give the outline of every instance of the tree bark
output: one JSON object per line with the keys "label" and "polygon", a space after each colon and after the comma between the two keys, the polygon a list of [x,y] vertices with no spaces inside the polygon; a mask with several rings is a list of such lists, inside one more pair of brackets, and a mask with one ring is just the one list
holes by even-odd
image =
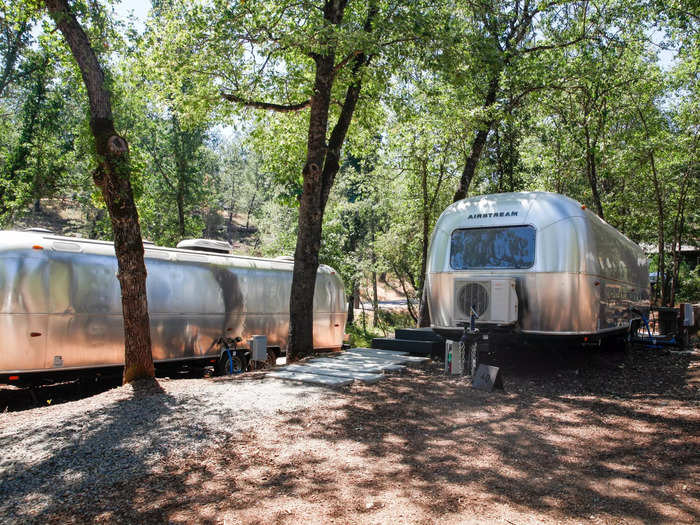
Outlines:
{"label": "tree bark", "polygon": [[657,284],[656,291],[657,297],[660,291],[662,305],[666,305],[665,252],[665,235],[664,231],[665,223],[663,199],[662,191],[656,169],[653,151],[649,153],[655,195],[657,207],[658,221],[658,253]]}
{"label": "tree bark", "polygon": [[115,132],[110,99],[110,93],[106,87],[103,71],[85,33],[65,0],[44,0],[50,15],[65,39],[79,67],[88,94],[91,118],[90,126],[95,142],[98,166],[93,176],[96,185],[100,188],[109,212],[113,230],[115,251],[118,264],[118,278],[121,288],[124,323],[125,359],[123,382],[127,383],[139,379],[154,378],[146,287],[146,271],[143,246],[137,211],[130,182],[130,166],[127,142]]}
{"label": "tree bark", "polygon": [[[379,318],[378,294],[377,285],[377,275],[376,271],[372,271],[372,298],[373,320],[373,325],[374,327],[378,326]],[[376,263],[376,259],[373,255],[373,263]]]}
{"label": "tree bark", "polygon": [[[465,162],[463,170],[458,187],[453,198],[454,203],[467,197],[470,185],[473,179],[489,133],[493,125],[493,120],[487,120],[477,132],[472,142],[469,155]],[[499,86],[499,79],[496,74],[490,81],[483,107],[488,111],[495,103]]]}
{"label": "tree bark", "polygon": [[431,324],[431,319],[429,310],[427,302],[427,290],[425,286],[425,280],[424,285],[420,292],[420,301],[418,321],[417,323],[418,327],[429,327]]}
{"label": "tree bark", "polygon": [[3,69],[2,75],[0,75],[0,96],[2,96],[5,90],[10,83],[12,78],[14,69],[20,50],[24,45],[22,41],[29,27],[28,22],[23,20],[14,34],[9,34],[12,30],[8,27],[7,31],[8,47],[5,54],[5,63]]}
{"label": "tree bark", "polygon": [[178,213],[178,226],[180,238],[184,238],[186,231],[185,225],[184,202],[184,193],[183,182],[181,178],[178,183],[176,198],[177,209]]}
{"label": "tree bark", "polygon": [[288,360],[292,362],[312,352],[313,348],[313,301],[322,230],[322,220],[325,204],[322,195],[323,180],[322,176],[326,153],[325,143],[333,77],[332,73],[335,54],[330,51],[328,55],[316,57],[316,72],[311,106],[307,144],[307,158],[303,171],[303,188],[300,200],[297,240],[290,301],[290,329],[287,353]]}
{"label": "tree bark", "polygon": [[587,125],[585,128],[586,144],[586,169],[589,182],[596,211],[599,217],[604,220],[604,214],[598,186],[597,175],[595,152],[595,142],[592,143]]}
{"label": "tree bark", "polygon": [[412,319],[415,323],[419,324],[419,320],[414,311],[413,306],[411,302],[411,298],[408,291],[404,280],[402,276],[398,275],[398,278],[402,288],[404,294],[406,298],[407,308],[408,312]]}
{"label": "tree bark", "polygon": [[[423,327],[430,326],[430,319],[429,312],[425,304],[425,286],[428,250],[430,230],[430,215],[432,210],[431,202],[429,202],[427,181],[428,175],[427,160],[424,159],[422,166],[421,182],[422,198],[422,234],[421,257],[421,267],[419,279],[420,287],[418,291],[420,295],[420,301],[419,312],[417,322],[418,327]],[[439,190],[439,184],[435,196],[436,197]],[[434,197],[432,203],[436,202]]]}
{"label": "tree bark", "polygon": [[[316,69],[313,93],[311,103],[307,144],[307,158],[303,171],[303,189],[300,199],[298,232],[290,301],[290,326],[287,353],[288,361],[292,362],[313,351],[313,301],[322,231],[322,220],[330,190],[340,166],[340,152],[349,128],[360,93],[362,68],[369,64],[370,57],[363,53],[358,53],[352,60],[352,80],[348,86],[340,114],[326,146],[326,136],[332,87],[335,75],[335,48],[329,45],[325,54],[314,55]],[[338,25],[343,17],[346,0],[325,0],[324,17],[328,24]],[[364,30],[370,32],[372,22],[377,13],[376,3],[371,1]]]}
{"label": "tree bark", "polygon": [[[654,151],[652,147],[648,154],[650,164],[655,197],[657,206],[658,250],[657,283],[655,293],[655,300],[657,299],[660,291],[662,305],[666,304],[665,253],[665,236],[664,232],[665,224],[665,220],[663,196],[663,191],[656,167]],[[650,139],[650,134],[644,114],[639,106],[637,110],[644,128],[647,139]]]}
{"label": "tree bark", "polygon": [[354,323],[354,318],[355,296],[356,284],[354,280],[351,283],[351,292],[348,298],[348,304],[347,325],[351,327]]}
{"label": "tree bark", "polygon": [[675,305],[675,300],[679,285],[679,276],[682,241],[685,224],[685,211],[687,195],[688,195],[687,186],[691,170],[690,165],[682,175],[679,190],[679,196],[674,223],[673,240],[672,248],[673,254],[673,263],[671,285],[669,302],[671,306]]}

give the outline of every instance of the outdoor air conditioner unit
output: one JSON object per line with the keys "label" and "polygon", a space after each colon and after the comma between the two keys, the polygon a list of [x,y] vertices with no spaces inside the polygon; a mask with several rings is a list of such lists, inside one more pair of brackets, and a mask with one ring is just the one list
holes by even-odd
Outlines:
{"label": "outdoor air conditioner unit", "polygon": [[486,278],[482,279],[455,279],[453,300],[454,304],[454,319],[456,323],[469,321],[472,307],[479,317],[478,322],[485,323],[508,324],[515,323],[518,318],[518,302],[515,285],[515,279],[493,279]]}

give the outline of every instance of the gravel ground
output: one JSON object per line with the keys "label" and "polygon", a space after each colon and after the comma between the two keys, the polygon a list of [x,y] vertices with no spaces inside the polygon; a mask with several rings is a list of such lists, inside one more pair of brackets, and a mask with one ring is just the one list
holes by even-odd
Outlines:
{"label": "gravel ground", "polygon": [[163,458],[196,454],[204,448],[236,438],[272,416],[306,409],[316,404],[330,393],[327,389],[263,378],[259,373],[236,378],[160,380],[161,391],[155,393],[152,385],[127,385],[79,401],[0,415],[0,521],[7,523],[25,522],[53,507],[60,507],[86,491],[93,493],[120,480],[149,473]]}

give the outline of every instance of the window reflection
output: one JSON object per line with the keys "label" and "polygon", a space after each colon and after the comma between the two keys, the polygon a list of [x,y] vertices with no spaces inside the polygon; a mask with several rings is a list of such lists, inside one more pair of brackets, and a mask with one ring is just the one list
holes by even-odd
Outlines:
{"label": "window reflection", "polygon": [[458,270],[495,268],[508,269],[522,269],[529,268],[534,264],[535,241],[535,229],[531,226],[510,226],[508,227],[461,229],[453,231],[451,238],[450,261],[451,267]]}

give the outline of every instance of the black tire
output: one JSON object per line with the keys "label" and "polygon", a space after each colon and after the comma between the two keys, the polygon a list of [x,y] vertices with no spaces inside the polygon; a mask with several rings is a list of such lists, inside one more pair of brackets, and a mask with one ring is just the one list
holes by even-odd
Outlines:
{"label": "black tire", "polygon": [[242,373],[246,371],[248,367],[248,361],[242,353],[234,351],[224,351],[220,359],[218,365],[218,371],[220,375],[234,375]]}
{"label": "black tire", "polygon": [[630,327],[627,338],[629,342],[633,342],[637,338],[644,334],[639,332],[642,330],[642,319],[635,319],[630,323]]}

